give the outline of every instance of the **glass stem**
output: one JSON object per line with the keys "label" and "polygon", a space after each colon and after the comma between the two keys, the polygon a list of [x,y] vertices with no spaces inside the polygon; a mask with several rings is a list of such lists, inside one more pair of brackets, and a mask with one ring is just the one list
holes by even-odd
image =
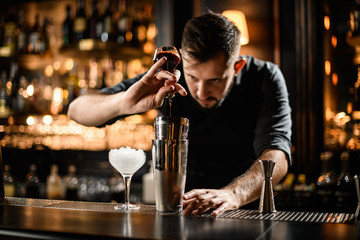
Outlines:
{"label": "glass stem", "polygon": [[125,205],[129,205],[130,203],[129,198],[130,200],[130,186],[132,175],[126,175],[124,176],[125,186]]}

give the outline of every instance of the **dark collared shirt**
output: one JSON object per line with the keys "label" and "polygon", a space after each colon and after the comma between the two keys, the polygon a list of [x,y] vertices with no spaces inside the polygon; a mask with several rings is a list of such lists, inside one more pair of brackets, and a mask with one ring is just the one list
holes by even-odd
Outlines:
{"label": "dark collared shirt", "polygon": [[[249,56],[241,56],[246,59],[246,64],[239,74],[234,79],[234,83],[228,95],[219,108],[208,110],[202,109],[190,94],[184,97],[177,94],[173,100],[172,109],[172,115],[185,117],[190,119],[188,163],[188,168],[186,184],[187,191],[196,188],[219,188],[223,187],[242,174],[249,168],[265,149],[271,148],[283,150],[290,159],[291,137],[291,109],[289,105],[288,94],[285,80],[280,70],[275,64],[259,60]],[[113,93],[125,90],[144,75],[140,75],[136,78],[127,80],[111,88],[103,89],[103,93]],[[159,110],[161,115],[168,115],[167,100]],[[182,76],[179,82],[188,90],[184,79]]]}

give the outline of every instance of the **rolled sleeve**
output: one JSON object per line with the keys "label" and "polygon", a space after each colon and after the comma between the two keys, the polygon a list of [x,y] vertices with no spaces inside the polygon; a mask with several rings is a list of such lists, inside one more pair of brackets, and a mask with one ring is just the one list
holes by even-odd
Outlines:
{"label": "rolled sleeve", "polygon": [[265,76],[264,79],[262,89],[264,97],[259,112],[255,133],[255,138],[253,144],[257,156],[260,156],[263,151],[270,148],[273,149],[278,149],[284,151],[287,155],[289,160],[289,164],[292,164],[291,153],[291,128],[292,124],[291,115],[291,109],[289,105],[288,95],[285,80],[280,70],[275,64],[271,66],[269,66],[270,70],[269,72],[270,76]]}

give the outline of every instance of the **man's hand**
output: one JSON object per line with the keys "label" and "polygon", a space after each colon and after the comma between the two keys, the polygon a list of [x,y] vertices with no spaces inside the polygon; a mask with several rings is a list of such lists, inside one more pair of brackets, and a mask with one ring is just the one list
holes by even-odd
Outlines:
{"label": "man's hand", "polygon": [[238,209],[240,206],[239,201],[236,196],[232,191],[225,189],[216,190],[214,189],[195,189],[183,195],[184,202],[183,203],[184,208],[183,213],[185,215],[200,215],[212,209],[216,209],[212,213],[212,215],[217,216],[224,212],[228,210]]}
{"label": "man's hand", "polygon": [[[260,195],[263,178],[262,170],[258,161],[255,161],[247,172],[239,177],[234,179],[230,184],[219,190],[209,189],[196,189],[184,194],[183,199],[184,215],[200,215],[212,209],[216,209],[212,213],[212,215],[217,216],[226,211],[236,209],[257,199]],[[288,167],[288,160],[286,155],[283,151],[275,149],[266,149],[261,155],[259,159],[267,160],[276,160],[274,171],[272,176],[273,184],[276,184],[286,175]]]}
{"label": "man's hand", "polygon": [[181,85],[177,83],[180,77],[180,71],[177,70],[173,73],[166,71],[158,71],[161,66],[165,63],[167,59],[163,57],[153,65],[140,81],[137,82],[133,85],[125,92],[124,99],[124,106],[129,106],[130,109],[125,112],[134,113],[143,112],[151,109],[160,107],[162,105],[165,98],[168,93],[172,92],[181,94],[183,96],[187,95],[186,91]]}

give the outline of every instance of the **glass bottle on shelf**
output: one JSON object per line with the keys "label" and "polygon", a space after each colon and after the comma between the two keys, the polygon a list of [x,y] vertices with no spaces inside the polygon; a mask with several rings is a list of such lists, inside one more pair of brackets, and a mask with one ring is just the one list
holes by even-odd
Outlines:
{"label": "glass bottle on shelf", "polygon": [[335,176],[332,167],[333,153],[329,151],[324,151],[326,152],[321,153],[320,159],[321,163],[321,173],[316,182],[316,208],[320,211],[325,211],[323,212],[331,211],[333,207],[332,205],[333,203],[333,191],[335,180]]}
{"label": "glass bottle on shelf", "polygon": [[88,20],[88,37],[92,39],[97,39],[99,40],[103,31],[103,26],[101,14],[99,12],[99,5],[98,0],[93,0],[92,5],[92,15]]}
{"label": "glass bottle on shelf", "polygon": [[66,7],[66,17],[62,25],[62,34],[63,34],[62,38],[63,42],[63,46],[67,46],[73,42],[73,21],[71,14],[71,7],[72,6],[68,5]]}
{"label": "glass bottle on shelf", "polygon": [[15,180],[11,173],[10,168],[10,166],[6,164],[4,167],[3,179],[4,181],[4,192],[6,197],[14,197],[15,195],[16,189],[15,184]]}
{"label": "glass bottle on shelf", "polygon": [[21,8],[18,14],[18,21],[17,40],[17,48],[16,46],[17,52],[23,53],[27,52],[27,33],[25,27],[25,19],[24,10],[22,9]]}
{"label": "glass bottle on shelf", "polygon": [[347,151],[342,152],[340,157],[341,165],[341,172],[336,181],[334,190],[335,204],[336,211],[341,212],[353,212],[356,208],[356,201],[355,188],[354,179],[352,175],[350,174],[349,169],[350,165],[349,164],[349,152]]}
{"label": "glass bottle on shelf", "polygon": [[41,49],[41,37],[42,31],[40,23],[40,18],[38,13],[35,18],[35,22],[29,33],[28,42],[28,52],[31,53],[40,53]]}
{"label": "glass bottle on shelf", "polygon": [[349,20],[350,26],[350,30],[352,34],[352,36],[356,36],[360,35],[360,2],[359,0],[355,0],[351,10],[350,13],[350,22]]}
{"label": "glass bottle on shelf", "polygon": [[129,17],[126,10],[126,0],[119,0],[118,11],[118,17],[116,23],[116,32],[117,30],[116,37],[116,41],[118,44],[122,44],[126,42],[126,34],[128,27],[129,21]]}
{"label": "glass bottle on shelf", "polygon": [[298,210],[308,211],[313,210],[313,205],[314,187],[315,189],[314,184],[308,184],[307,182],[306,175],[304,174],[298,174],[296,183],[294,185],[294,203],[297,207]]}
{"label": "glass bottle on shelf", "polygon": [[104,0],[104,9],[105,9],[103,17],[103,25],[101,37],[101,41],[106,42],[112,39],[113,32],[112,27],[113,29],[112,13],[110,4],[109,0]]}
{"label": "glass bottle on shelf", "polygon": [[5,70],[1,72],[0,87],[0,117],[8,117],[11,113],[9,106],[8,97],[8,92],[6,88],[7,79]]}
{"label": "glass bottle on shelf", "polygon": [[75,201],[79,199],[78,197],[78,193],[79,181],[77,176],[76,175],[76,168],[74,165],[70,165],[69,167],[68,165],[68,172],[66,176],[64,176],[64,181],[66,190],[65,197],[66,200],[70,200]]}
{"label": "glass bottle on shelf", "polygon": [[40,198],[40,180],[37,174],[37,168],[35,164],[31,164],[29,168],[29,172],[26,176],[25,191],[25,197],[30,198]]}
{"label": "glass bottle on shelf", "polygon": [[16,36],[17,22],[15,14],[15,9],[12,7],[11,7],[8,14],[5,19],[4,23],[3,36],[3,46],[8,47],[9,49],[9,54],[14,53],[16,44]]}
{"label": "glass bottle on shelf", "polygon": [[73,29],[75,36],[76,43],[77,42],[86,38],[86,34],[87,26],[85,10],[84,0],[77,0],[77,9],[76,16],[74,20],[74,24]]}
{"label": "glass bottle on shelf", "polygon": [[56,165],[51,165],[50,173],[47,178],[46,184],[46,188],[47,198],[50,199],[63,199],[64,192],[64,188],[62,180],[58,173],[58,166]]}

